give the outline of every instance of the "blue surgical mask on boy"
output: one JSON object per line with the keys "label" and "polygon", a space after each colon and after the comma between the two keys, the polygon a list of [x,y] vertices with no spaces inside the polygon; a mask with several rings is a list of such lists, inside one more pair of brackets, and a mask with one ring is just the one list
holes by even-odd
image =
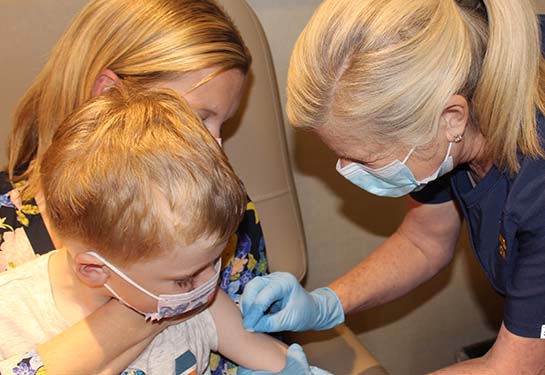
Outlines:
{"label": "blue surgical mask on boy", "polygon": [[417,180],[410,169],[405,164],[416,148],[411,149],[403,161],[396,160],[389,164],[379,169],[373,169],[354,162],[342,168],[339,160],[336,167],[338,172],[344,177],[357,186],[375,195],[390,197],[400,197],[412,192],[420,190],[428,183],[440,177],[453,170],[454,166],[452,157],[450,154],[453,142],[449,142],[447,153],[445,158],[437,170],[430,176],[421,180]]}
{"label": "blue surgical mask on boy", "polygon": [[139,290],[157,301],[157,311],[152,313],[140,311],[126,301],[109,285],[105,282],[104,286],[112,295],[122,303],[145,316],[146,320],[156,321],[164,318],[168,318],[195,310],[209,303],[214,295],[218,285],[221,263],[221,258],[219,258],[215,265],[215,273],[212,278],[198,287],[188,292],[177,294],[160,295],[158,296],[150,292],[138,284],[126,275],[119,269],[94,251],[91,251],[86,253],[94,256],[101,261],[116,274],[130,284]]}

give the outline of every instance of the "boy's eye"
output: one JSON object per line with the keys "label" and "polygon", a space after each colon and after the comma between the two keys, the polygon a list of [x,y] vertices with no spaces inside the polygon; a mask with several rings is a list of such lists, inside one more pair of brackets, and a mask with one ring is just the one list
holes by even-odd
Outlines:
{"label": "boy's eye", "polygon": [[192,278],[185,278],[187,279],[177,280],[175,281],[176,285],[181,289],[188,290],[192,288],[194,279]]}

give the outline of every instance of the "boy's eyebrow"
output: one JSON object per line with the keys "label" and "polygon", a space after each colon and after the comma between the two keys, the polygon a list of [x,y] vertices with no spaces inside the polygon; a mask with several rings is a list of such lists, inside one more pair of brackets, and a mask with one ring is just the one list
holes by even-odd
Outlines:
{"label": "boy's eyebrow", "polygon": [[202,267],[192,273],[189,274],[175,275],[167,277],[164,279],[171,280],[182,280],[194,277],[201,272],[211,264],[209,263],[213,263],[217,260],[216,259],[212,262],[208,263]]}

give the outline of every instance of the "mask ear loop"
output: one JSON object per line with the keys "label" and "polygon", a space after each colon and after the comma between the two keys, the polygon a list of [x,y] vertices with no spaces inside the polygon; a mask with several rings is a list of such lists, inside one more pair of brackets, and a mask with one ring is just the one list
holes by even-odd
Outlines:
{"label": "mask ear loop", "polygon": [[127,276],[115,266],[109,262],[97,253],[93,251],[92,251],[87,252],[87,253],[94,256],[101,261],[117,275],[130,284],[135,287],[142,292],[158,301],[160,298],[154,294],[145,289]]}
{"label": "mask ear loop", "polygon": [[449,142],[449,144],[446,156],[443,162],[447,160],[451,155],[451,153],[450,155],[451,151],[453,143],[453,142]]}
{"label": "mask ear loop", "polygon": [[416,147],[416,146],[412,148],[404,159],[401,163],[404,164],[406,163],[413,153],[415,151]]}
{"label": "mask ear loop", "polygon": [[[416,147],[413,147],[405,158],[405,159],[400,163],[405,164],[413,153],[415,151]],[[449,158],[453,143],[454,142],[449,142],[449,144],[446,156],[444,160],[445,161]],[[463,138],[463,136],[459,135],[457,135],[454,141],[455,143],[459,143]]]}

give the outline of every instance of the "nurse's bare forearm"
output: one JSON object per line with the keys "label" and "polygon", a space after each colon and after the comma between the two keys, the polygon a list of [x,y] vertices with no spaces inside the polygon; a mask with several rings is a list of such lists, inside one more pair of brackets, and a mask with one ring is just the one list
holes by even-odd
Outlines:
{"label": "nurse's bare forearm", "polygon": [[378,248],[349,272],[333,282],[330,286],[338,295],[342,303],[345,313],[350,313],[371,308],[385,303],[402,296],[430,278],[440,270],[439,266],[433,267],[424,255],[397,233],[388,239]]}
{"label": "nurse's bare forearm", "polygon": [[452,258],[461,226],[461,219],[454,203],[447,203],[439,205],[422,205],[410,200],[409,205],[409,211],[399,229],[370,255],[345,275],[333,282],[330,286],[337,294],[342,302],[345,313],[349,313],[371,308],[385,303],[402,296],[433,276],[447,264]]}

